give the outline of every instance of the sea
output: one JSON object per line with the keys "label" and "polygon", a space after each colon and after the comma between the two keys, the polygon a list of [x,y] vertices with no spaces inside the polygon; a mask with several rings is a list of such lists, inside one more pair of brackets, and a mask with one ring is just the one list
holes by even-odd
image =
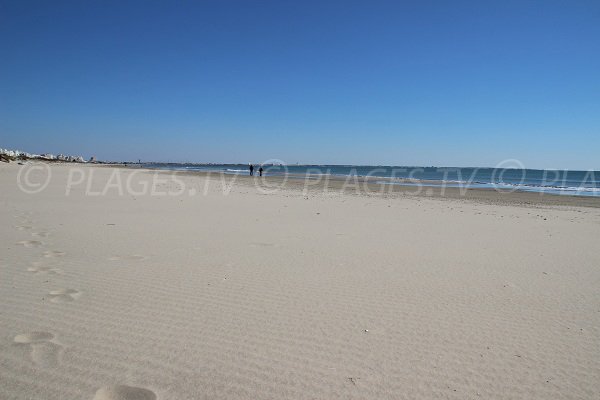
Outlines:
{"label": "sea", "polygon": [[[264,176],[287,175],[294,178],[315,177],[325,175],[336,177],[365,177],[377,183],[408,186],[422,185],[435,187],[486,188],[504,191],[524,191],[563,195],[588,196],[600,196],[600,171],[519,169],[515,168],[437,167],[393,166],[324,165],[295,165],[269,164],[264,166]],[[200,171],[230,174],[249,174],[249,164],[189,164],[167,163],[142,163],[143,167],[158,169],[181,171]]]}

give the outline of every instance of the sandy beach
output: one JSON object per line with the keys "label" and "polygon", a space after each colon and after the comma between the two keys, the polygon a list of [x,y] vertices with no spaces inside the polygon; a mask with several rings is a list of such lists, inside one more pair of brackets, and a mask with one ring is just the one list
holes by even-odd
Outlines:
{"label": "sandy beach", "polygon": [[252,179],[65,164],[40,165],[28,175],[15,163],[0,165],[0,243],[0,399],[20,399],[492,399],[595,399],[600,391],[600,210],[596,199],[526,193],[507,195],[473,191],[461,197],[451,190],[445,196],[407,195],[401,191],[382,194],[326,191],[321,186],[292,181],[280,188],[275,178],[256,185]]}

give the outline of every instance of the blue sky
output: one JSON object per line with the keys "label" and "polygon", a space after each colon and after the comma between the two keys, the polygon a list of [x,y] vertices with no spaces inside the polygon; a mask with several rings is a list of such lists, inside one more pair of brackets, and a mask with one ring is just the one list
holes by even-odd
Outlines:
{"label": "blue sky", "polygon": [[0,1],[0,146],[29,151],[94,155],[102,159],[209,162],[256,162],[276,158],[289,162],[318,163],[461,166],[493,166],[507,158],[520,159],[528,168],[600,169],[600,3],[596,1],[416,1],[412,2],[292,1],[114,1]]}

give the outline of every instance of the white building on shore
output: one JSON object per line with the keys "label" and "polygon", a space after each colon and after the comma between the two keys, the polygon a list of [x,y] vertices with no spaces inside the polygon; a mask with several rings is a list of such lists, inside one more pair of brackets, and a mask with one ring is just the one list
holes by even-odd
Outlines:
{"label": "white building on shore", "polygon": [[18,150],[12,150],[0,148],[0,155],[5,155],[12,158],[25,159],[37,159],[53,161],[76,162],[83,163],[87,161],[81,156],[77,156],[65,155],[61,154],[57,156],[49,153],[41,154],[42,155],[28,153]]}

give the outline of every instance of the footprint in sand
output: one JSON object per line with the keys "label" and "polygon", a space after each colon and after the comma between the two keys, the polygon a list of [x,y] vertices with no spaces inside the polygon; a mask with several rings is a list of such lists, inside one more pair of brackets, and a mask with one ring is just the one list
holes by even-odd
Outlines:
{"label": "footprint in sand", "polygon": [[147,257],[145,257],[141,255],[126,255],[124,256],[115,256],[109,257],[110,262],[111,261],[140,261],[145,259]]}
{"label": "footprint in sand", "polygon": [[24,240],[22,241],[16,242],[17,245],[19,245],[29,248],[39,247],[43,245],[43,242],[35,240]]}
{"label": "footprint in sand", "polygon": [[48,237],[49,235],[49,233],[47,232],[33,232],[32,231],[31,236],[36,237],[42,238],[43,237]]}
{"label": "footprint in sand", "polygon": [[54,290],[49,292],[50,301],[56,303],[71,302],[75,300],[81,295],[80,291],[73,289],[60,289]]}
{"label": "footprint in sand", "polygon": [[43,257],[48,258],[53,258],[62,257],[66,255],[66,252],[58,251],[46,251],[43,253]]}
{"label": "footprint in sand", "polygon": [[30,267],[26,270],[28,271],[37,274],[50,274],[48,275],[62,274],[63,271],[59,268],[42,266],[36,265],[37,266]]}
{"label": "footprint in sand", "polygon": [[20,334],[14,337],[14,342],[20,346],[28,346],[31,359],[36,365],[43,367],[50,367],[58,364],[63,349],[62,345],[52,342],[55,338],[53,334],[48,332],[36,331],[38,332],[32,332]]}
{"label": "footprint in sand", "polygon": [[156,400],[157,398],[156,394],[148,389],[123,385],[117,385],[102,388],[97,391],[93,399],[94,400]]}

